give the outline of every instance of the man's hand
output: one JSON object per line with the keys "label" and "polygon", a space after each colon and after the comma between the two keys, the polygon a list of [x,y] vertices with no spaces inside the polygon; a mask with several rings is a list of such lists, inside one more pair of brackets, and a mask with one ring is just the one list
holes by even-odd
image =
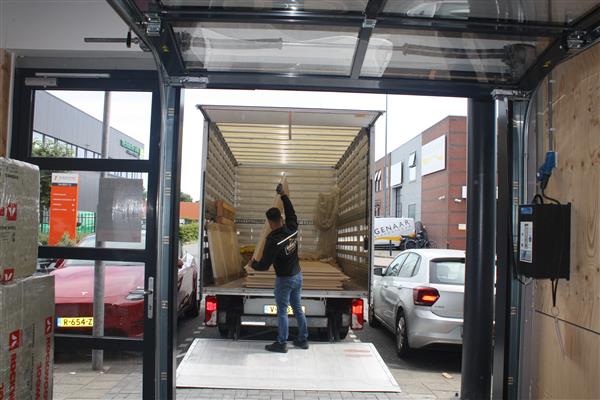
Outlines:
{"label": "man's hand", "polygon": [[287,194],[284,189],[283,185],[280,183],[279,183],[276,188],[276,192],[281,196],[281,195],[285,195]]}
{"label": "man's hand", "polygon": [[252,265],[255,261],[256,261],[254,257],[253,257],[249,260],[248,264],[243,268],[245,269],[247,273],[251,272],[253,270]]}

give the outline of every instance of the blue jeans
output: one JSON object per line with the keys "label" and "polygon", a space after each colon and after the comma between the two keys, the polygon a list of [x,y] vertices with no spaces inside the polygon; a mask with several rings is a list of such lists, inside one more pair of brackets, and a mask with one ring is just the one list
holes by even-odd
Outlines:
{"label": "blue jeans", "polygon": [[298,324],[298,340],[302,341],[307,340],[308,335],[306,318],[301,305],[302,274],[301,272],[293,276],[285,277],[276,277],[274,294],[277,307],[278,327],[278,334],[277,341],[280,343],[286,343],[288,338],[288,313],[287,315],[288,306],[291,305],[293,312]]}

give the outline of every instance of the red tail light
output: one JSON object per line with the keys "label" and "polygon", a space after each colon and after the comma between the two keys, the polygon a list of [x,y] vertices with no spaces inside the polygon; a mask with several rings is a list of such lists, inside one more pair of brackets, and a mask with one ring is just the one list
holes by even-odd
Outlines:
{"label": "red tail light", "polygon": [[431,306],[438,300],[440,296],[438,290],[434,288],[429,288],[421,287],[413,289],[414,304],[417,305]]}
{"label": "red tail light", "polygon": [[354,330],[358,329],[362,329],[364,325],[364,304],[362,299],[353,299],[352,304],[352,329]]}
{"label": "red tail light", "polygon": [[65,259],[58,259],[55,263],[55,268],[61,268],[63,267],[65,263]]}
{"label": "red tail light", "polygon": [[217,326],[217,296],[207,296],[205,299],[205,317],[204,321],[207,326]]}

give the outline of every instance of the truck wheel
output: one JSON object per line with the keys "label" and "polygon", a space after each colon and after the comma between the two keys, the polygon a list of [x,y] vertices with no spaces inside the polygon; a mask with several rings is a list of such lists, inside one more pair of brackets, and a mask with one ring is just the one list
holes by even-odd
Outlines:
{"label": "truck wheel", "polygon": [[397,353],[400,358],[404,358],[410,353],[410,349],[408,341],[408,330],[405,317],[402,310],[399,310],[398,315],[396,327],[395,337],[396,341],[396,349]]}

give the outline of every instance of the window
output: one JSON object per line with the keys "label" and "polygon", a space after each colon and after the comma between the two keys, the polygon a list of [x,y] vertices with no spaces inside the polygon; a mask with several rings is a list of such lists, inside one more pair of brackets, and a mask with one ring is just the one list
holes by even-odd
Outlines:
{"label": "window", "polygon": [[55,143],[55,139],[51,137],[47,136],[44,136],[44,145],[50,145]]}
{"label": "window", "polygon": [[413,203],[408,205],[408,213],[407,217],[415,219],[416,217],[416,204]]}
{"label": "window", "polygon": [[402,264],[406,258],[408,254],[406,253],[399,255],[387,268],[385,274],[385,276],[396,276]]}
{"label": "window", "polygon": [[433,283],[455,285],[464,285],[465,279],[465,263],[464,259],[450,259],[446,260],[432,260],[430,264],[430,282]]}
{"label": "window", "polygon": [[382,172],[381,170],[377,170],[375,174],[375,191],[377,192],[381,191],[381,178]]}
{"label": "window", "polygon": [[409,171],[409,181],[415,181],[416,179],[416,152],[412,152],[409,157],[408,163]]}
{"label": "window", "polygon": [[38,141],[41,145],[43,143],[44,139],[44,135],[38,132],[35,132],[34,130],[32,138],[34,142]]}
{"label": "window", "polygon": [[417,254],[413,253],[409,253],[400,270],[397,277],[405,278],[409,278],[415,275],[418,270],[417,266],[419,265],[420,258]]}
{"label": "window", "polygon": [[77,148],[77,153],[76,151],[77,158],[85,158],[85,149],[78,147]]}
{"label": "window", "polygon": [[397,217],[401,217],[402,215],[402,211],[401,192],[401,188],[396,188],[395,190],[394,188],[395,202],[395,216]]}

